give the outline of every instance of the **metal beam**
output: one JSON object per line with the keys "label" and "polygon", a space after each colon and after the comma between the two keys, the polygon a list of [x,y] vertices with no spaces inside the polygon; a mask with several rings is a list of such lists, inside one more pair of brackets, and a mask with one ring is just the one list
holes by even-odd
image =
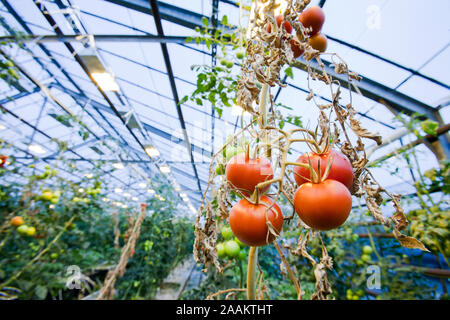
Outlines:
{"label": "metal beam", "polygon": [[[423,114],[431,119],[435,118],[434,113],[435,109],[428,105],[412,98],[404,94],[394,90],[386,86],[364,77],[359,82],[354,80],[350,83],[346,74],[337,74],[331,66],[331,62],[323,61],[325,71],[336,80],[339,80],[342,86],[355,92],[357,92],[352,84],[356,85],[364,96],[370,99],[391,107],[398,111],[410,114],[414,112]],[[321,69],[317,61],[313,60],[308,62],[303,59],[295,62],[293,66],[306,72],[307,70],[308,63],[314,71],[321,73]]]}
{"label": "metal beam", "polygon": [[[27,43],[31,42],[37,44],[51,42],[68,42],[85,40],[86,38],[91,37],[97,42],[142,42],[165,43],[186,43],[188,36],[168,36],[146,35],[111,34],[84,34],[82,35],[30,35],[26,37],[19,37],[12,35],[4,36],[0,36],[0,42],[14,42]],[[194,38],[187,43],[195,43]]]}
{"label": "metal beam", "polygon": [[[82,96],[75,92],[67,88],[59,87],[62,91],[68,94],[75,100],[82,103],[90,103],[95,108],[106,112],[112,115],[114,115],[113,111],[107,106],[93,99]],[[161,138],[177,144],[184,142],[184,140],[180,138],[174,136],[167,132],[157,128],[147,123],[142,122],[144,129],[145,129]],[[212,156],[211,152],[203,148],[198,146],[191,143],[190,145],[193,152],[197,152],[199,154],[206,157],[211,158]]]}
{"label": "metal beam", "polygon": [[[161,48],[165,63],[167,72],[175,104],[181,127],[182,128],[188,153],[191,159],[193,169],[196,177],[199,190],[202,191],[199,178],[195,164],[191,147],[187,133],[179,98],[173,73],[167,46],[165,43],[160,43]],[[164,36],[160,13],[158,4],[156,0],[148,0],[151,7],[158,35],[160,36]],[[182,12],[179,7],[178,9]]]}

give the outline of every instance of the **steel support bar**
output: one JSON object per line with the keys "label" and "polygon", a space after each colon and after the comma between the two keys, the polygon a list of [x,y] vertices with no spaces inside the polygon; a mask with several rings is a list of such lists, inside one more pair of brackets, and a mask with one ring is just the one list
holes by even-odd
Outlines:
{"label": "steel support bar", "polygon": [[[202,20],[205,18],[210,21],[209,17],[181,8],[161,2],[157,2],[160,9],[160,15],[162,19],[193,29],[197,27],[204,27]],[[410,68],[406,67],[387,59],[372,53],[359,47],[333,37],[326,35],[329,39],[337,42],[343,45],[363,53],[367,54],[404,70],[412,73],[417,76],[424,78],[448,89],[450,88],[448,85],[430,77],[424,75]],[[105,0],[113,3],[138,11],[143,13],[152,14],[150,9],[146,0]],[[319,4],[321,6],[325,5],[325,1],[321,0]]]}
{"label": "steel support bar", "polygon": [[[187,133],[183,115],[173,73],[167,46],[164,42],[160,44],[166,67],[167,73],[169,80],[175,104],[181,127],[182,128],[188,153],[191,159],[192,165],[197,182],[199,190],[202,191],[200,181],[194,161],[193,155],[190,142]],[[156,0],[148,0],[151,7],[158,35],[160,36],[164,36],[160,13],[158,4]]]}
{"label": "steel support bar", "polygon": [[[96,42],[143,42],[166,43],[186,43],[187,37],[185,36],[168,36],[146,35],[108,34],[98,34],[100,35],[91,34],[83,35],[31,35],[24,37],[23,36],[19,37],[12,35],[4,36],[0,36],[0,42],[14,42],[27,43],[31,42],[37,44],[49,42],[64,42],[81,41],[91,36]],[[196,43],[193,39],[188,43]]]}
{"label": "steel support bar", "polygon": [[[367,78],[362,78],[359,82],[354,80],[350,83],[346,74],[337,74],[327,61],[323,61],[325,71],[332,77],[340,82],[342,86],[356,92],[353,84],[356,85],[364,96],[370,99],[393,108],[398,111],[408,114],[414,113],[414,112],[422,114],[431,119],[435,119],[434,108],[428,105],[390,88]],[[306,72],[308,68],[308,63],[302,59],[295,62],[293,66]],[[321,69],[317,61],[311,60],[309,63],[311,68],[316,72],[321,73]]]}
{"label": "steel support bar", "polygon": [[[90,103],[95,108],[106,112],[114,116],[113,110],[105,105],[95,100],[82,96],[75,92],[67,88],[60,87],[58,88],[69,95],[74,99],[79,102],[84,103]],[[184,140],[180,138],[174,136],[167,132],[157,128],[147,123],[141,121],[144,128],[150,132],[164,139],[176,144],[184,143]],[[191,143],[190,145],[193,152],[196,152],[201,155],[206,157],[211,158],[212,156],[211,152],[203,148],[198,146]]]}

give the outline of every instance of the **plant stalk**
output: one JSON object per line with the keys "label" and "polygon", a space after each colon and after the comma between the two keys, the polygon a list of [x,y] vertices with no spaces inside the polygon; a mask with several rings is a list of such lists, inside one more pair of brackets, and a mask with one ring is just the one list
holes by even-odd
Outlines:
{"label": "plant stalk", "polygon": [[249,255],[248,259],[247,280],[247,296],[248,300],[255,300],[256,298],[256,269],[258,252],[257,247],[250,247]]}

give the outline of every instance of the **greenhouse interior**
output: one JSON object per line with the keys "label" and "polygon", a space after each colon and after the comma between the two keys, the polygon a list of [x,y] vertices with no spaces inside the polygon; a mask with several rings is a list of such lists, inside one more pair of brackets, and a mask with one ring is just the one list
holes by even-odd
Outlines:
{"label": "greenhouse interior", "polygon": [[450,139],[450,2],[446,0],[252,0],[0,0],[0,300],[447,300],[449,287],[450,227]]}

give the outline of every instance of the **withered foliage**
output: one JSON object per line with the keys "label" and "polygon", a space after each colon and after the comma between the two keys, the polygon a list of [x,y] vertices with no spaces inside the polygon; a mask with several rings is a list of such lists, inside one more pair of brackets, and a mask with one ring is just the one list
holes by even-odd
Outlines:
{"label": "withered foliage", "polygon": [[[330,75],[320,57],[321,53],[310,46],[307,41],[307,31],[297,19],[299,14],[308,4],[309,0],[290,0],[284,13],[284,19],[290,22],[294,30],[294,35],[289,34],[282,28],[278,28],[273,12],[276,7],[275,0],[260,0],[254,2],[249,23],[246,59],[242,66],[238,84],[237,101],[243,109],[253,114],[255,119],[233,136],[240,137],[244,134],[253,138],[253,154],[264,152],[271,158],[274,169],[278,176],[268,182],[277,193],[272,194],[275,201],[282,195],[292,204],[296,186],[290,166],[296,165],[287,161],[287,155],[292,143],[306,143],[313,150],[327,150],[333,145],[349,158],[354,170],[354,181],[351,191],[352,195],[365,200],[368,209],[375,220],[387,227],[392,227],[394,235],[404,247],[428,250],[418,240],[400,233],[409,224],[400,203],[400,196],[389,193],[378,183],[366,166],[368,162],[363,139],[373,140],[378,144],[382,143],[381,136],[366,129],[356,117],[357,113],[352,103],[350,90],[350,102],[344,105],[340,102],[340,83]],[[196,236],[194,248],[194,257],[197,262],[204,264],[206,271],[212,264],[222,273],[223,267],[218,259],[216,244],[218,235],[217,218],[226,219],[232,206],[229,196],[231,190],[225,179],[215,180],[214,165],[220,161],[223,150],[233,142],[234,138],[229,140],[213,157],[209,169],[209,179],[196,220]],[[268,93],[268,98],[264,97],[262,88],[281,86],[280,71],[287,64],[295,66],[308,72],[307,81],[309,92],[306,100],[314,102],[319,111],[318,126],[316,130],[300,129],[285,131],[277,127],[277,122],[283,118],[274,106],[272,94]],[[292,255],[306,258],[311,264],[316,280],[316,291],[311,299],[328,299],[332,290],[327,278],[327,270],[332,270],[332,260],[322,242],[322,258],[314,257],[308,252],[308,241],[313,237],[320,237],[320,233],[309,229],[298,217],[293,209],[292,214],[284,218],[285,220],[298,219],[298,226],[303,230],[295,246],[286,244],[282,246]],[[349,70],[348,66],[337,54],[325,53],[331,55],[335,72],[347,76],[348,81],[355,86],[362,77]],[[323,105],[315,101],[316,96],[310,84],[311,80],[319,81],[329,87],[331,103]],[[380,207],[383,201],[383,195],[392,199],[396,213],[390,218],[384,216]],[[303,62],[294,59],[290,44],[292,38],[304,49]],[[268,109],[264,102],[267,98],[271,111],[269,115],[264,113]],[[267,32],[266,26],[271,23],[271,33]]]}

